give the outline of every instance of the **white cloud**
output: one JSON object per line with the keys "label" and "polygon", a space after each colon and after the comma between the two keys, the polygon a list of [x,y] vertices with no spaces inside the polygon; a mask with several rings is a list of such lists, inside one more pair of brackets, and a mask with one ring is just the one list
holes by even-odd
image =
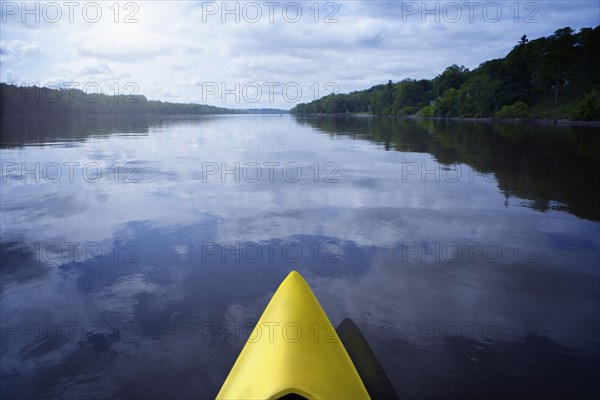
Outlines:
{"label": "white cloud", "polygon": [[90,56],[113,61],[129,63],[145,63],[157,57],[170,55],[172,48],[167,39],[161,35],[133,30],[113,30],[100,32],[90,31],[80,32],[73,34],[70,38],[70,42],[80,55],[85,56]]}
{"label": "white cloud", "polygon": [[88,82],[118,80],[128,76],[128,74],[124,69],[111,67],[107,62],[94,59],[82,59],[64,63],[59,63],[56,67],[56,71],[63,76],[68,76],[68,80],[76,82]]}
{"label": "white cloud", "polygon": [[20,40],[10,40],[6,41],[0,41],[0,54],[5,62],[7,57],[13,57],[17,59],[21,59],[27,56],[32,55],[36,55],[41,53],[41,49],[40,45],[37,41],[33,42],[28,42]]}

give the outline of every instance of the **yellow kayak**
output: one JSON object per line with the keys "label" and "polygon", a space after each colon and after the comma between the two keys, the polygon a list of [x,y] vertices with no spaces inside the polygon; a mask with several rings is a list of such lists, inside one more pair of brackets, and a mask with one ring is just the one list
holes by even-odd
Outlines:
{"label": "yellow kayak", "polygon": [[298,272],[292,271],[282,283],[272,298],[246,343],[216,398],[219,399],[277,399],[284,396],[294,394],[310,399],[370,399],[369,395],[357,371],[336,332],[307,283]]}

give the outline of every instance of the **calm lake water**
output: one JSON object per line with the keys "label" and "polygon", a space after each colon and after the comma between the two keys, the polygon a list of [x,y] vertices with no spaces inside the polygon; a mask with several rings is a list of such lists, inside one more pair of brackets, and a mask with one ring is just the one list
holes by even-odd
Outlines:
{"label": "calm lake water", "polygon": [[[0,270],[1,352],[1,398],[214,398],[269,299],[285,276],[295,268],[306,278],[334,326],[349,326],[371,347],[378,371],[359,366],[365,380],[380,382],[370,389],[409,398],[591,397],[600,392],[596,374],[600,371],[599,268],[600,246],[600,129],[361,118],[305,118],[245,115],[161,120],[3,120],[1,155],[2,170],[1,211],[2,266]],[[364,358],[350,351],[358,365]]]}

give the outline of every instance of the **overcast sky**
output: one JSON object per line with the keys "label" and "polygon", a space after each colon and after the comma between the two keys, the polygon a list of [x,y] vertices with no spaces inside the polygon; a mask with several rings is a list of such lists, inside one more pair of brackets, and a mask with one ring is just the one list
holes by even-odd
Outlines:
{"label": "overcast sky", "polygon": [[289,109],[299,102],[307,102],[333,91],[345,93],[393,80],[432,78],[453,63],[475,69],[482,61],[505,56],[524,33],[531,39],[551,34],[558,28],[569,26],[576,30],[600,24],[599,1],[517,1],[492,2],[479,1],[434,2],[366,1],[278,1],[230,2],[161,1],[114,2],[29,2],[24,9],[21,2],[1,1],[1,48],[0,79],[4,82],[23,84],[37,83],[54,87],[72,82],[91,93],[100,90],[106,94],[134,92],[165,101],[194,102],[238,108],[273,107]]}

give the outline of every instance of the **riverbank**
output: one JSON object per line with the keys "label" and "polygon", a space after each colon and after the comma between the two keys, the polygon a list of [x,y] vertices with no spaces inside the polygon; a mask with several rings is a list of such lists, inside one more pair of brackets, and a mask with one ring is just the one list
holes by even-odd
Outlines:
{"label": "riverbank", "polygon": [[583,126],[600,127],[600,121],[580,121],[565,119],[544,119],[540,118],[510,119],[488,117],[484,118],[445,117],[426,117],[414,115],[403,116],[385,115],[375,115],[368,113],[333,113],[329,114],[325,113],[315,113],[317,114],[306,115],[304,116],[323,117],[342,117],[365,118],[388,118],[411,119],[436,120],[467,121],[475,122],[494,123],[519,124],[534,125],[565,126]]}

